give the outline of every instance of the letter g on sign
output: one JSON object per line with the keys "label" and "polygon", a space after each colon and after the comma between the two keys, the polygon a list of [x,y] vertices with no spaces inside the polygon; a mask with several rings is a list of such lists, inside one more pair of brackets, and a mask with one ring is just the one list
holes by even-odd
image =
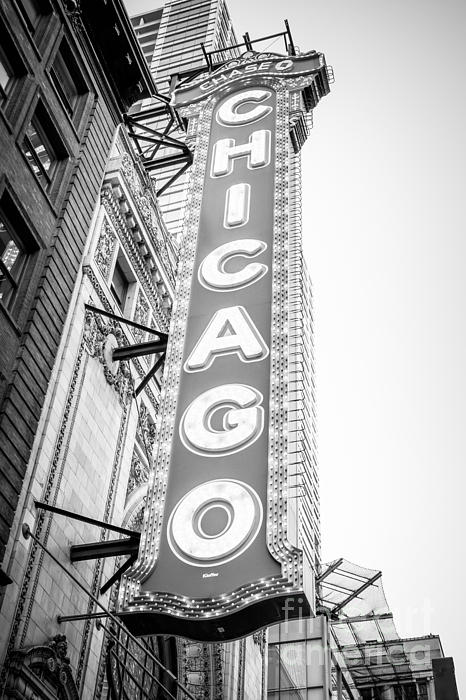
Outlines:
{"label": "letter g on sign", "polygon": [[259,391],[247,385],[237,384],[226,384],[214,387],[204,392],[194,399],[188,407],[181,418],[179,430],[181,439],[187,449],[196,454],[215,457],[227,455],[245,449],[258,439],[264,428],[264,410],[261,405],[263,397]]}

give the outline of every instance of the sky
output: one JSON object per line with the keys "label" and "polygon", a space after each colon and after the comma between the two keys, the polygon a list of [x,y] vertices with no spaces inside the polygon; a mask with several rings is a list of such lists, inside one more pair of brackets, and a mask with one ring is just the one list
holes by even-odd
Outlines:
{"label": "sky", "polygon": [[[466,278],[464,271],[466,256],[465,187],[466,179],[466,104],[464,70],[466,63],[466,3],[461,0],[328,0],[320,3],[309,0],[228,0],[236,32],[254,38],[281,31],[286,17],[299,49],[322,51],[335,72],[335,82],[314,113],[314,127],[303,149],[303,233],[305,254],[313,281],[314,299],[323,554],[324,562],[341,557],[383,572],[384,588],[401,636],[440,635],[446,656],[454,656],[460,695],[466,693],[466,669],[462,663],[466,645],[466,613],[462,598],[465,585],[466,483]],[[153,8],[155,0],[127,0],[131,14]]]}

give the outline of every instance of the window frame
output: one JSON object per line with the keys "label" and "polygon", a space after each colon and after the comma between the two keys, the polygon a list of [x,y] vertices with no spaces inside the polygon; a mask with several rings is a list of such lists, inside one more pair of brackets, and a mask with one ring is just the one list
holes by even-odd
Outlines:
{"label": "window frame", "polygon": [[7,28],[7,24],[2,13],[0,11],[0,55],[3,59],[2,63],[11,74],[5,87],[0,85],[0,108],[4,112],[8,111],[11,105],[13,99],[17,94],[19,88],[24,82],[24,80],[28,73],[28,69],[24,58],[14,38],[11,33]]}
{"label": "window frame", "polygon": [[[6,278],[10,286],[10,290],[6,302],[1,296],[0,300],[8,310],[14,305],[14,301],[21,283],[27,263],[28,253],[27,247],[24,242],[14,229],[7,218],[0,209],[0,225],[3,225],[6,232],[18,249],[18,253],[22,259],[16,275],[13,275],[2,259],[3,251],[0,257],[0,274]],[[0,291],[1,289],[2,279],[0,279]]]}
{"label": "window frame", "polygon": [[10,61],[1,43],[0,44],[0,65],[3,69],[7,77],[7,82],[3,85],[0,78],[0,99],[6,99],[8,95],[11,90],[12,84],[14,83],[15,73]]}
{"label": "window frame", "polygon": [[[28,162],[36,177],[42,182],[41,177],[47,182],[47,186],[51,183],[56,166],[59,160],[56,154],[52,144],[35,112],[34,112],[28,124],[24,134],[22,143],[23,151],[27,158]],[[37,146],[34,145],[28,132],[31,125],[39,138],[46,154],[50,162],[50,166],[46,169],[38,153]],[[34,167],[34,164],[40,172],[39,176]],[[28,149],[24,148],[27,143]],[[27,156],[30,152],[31,157]]]}
{"label": "window frame", "polygon": [[[111,297],[114,302],[123,315],[131,316],[131,308],[135,302],[137,287],[137,279],[133,271],[121,245],[119,245],[113,260],[111,271],[109,278],[108,285]],[[124,298],[122,304],[114,289],[114,285],[113,281],[117,267],[120,269],[126,281],[127,285]]]}
{"label": "window frame", "polygon": [[[110,290],[115,300],[123,313],[125,306],[126,302],[130,285],[130,281],[129,281],[121,264],[121,260],[116,259],[112,275],[110,282]],[[123,278],[123,293],[121,296],[115,282],[115,277],[117,273],[119,277]]]}
{"label": "window frame", "polygon": [[[66,36],[62,34],[58,42],[58,45],[51,59],[48,70],[50,82],[65,112],[74,126],[76,128],[82,116],[87,98],[90,92],[89,84],[85,77],[77,59]],[[71,103],[64,84],[66,81],[71,82],[76,91],[72,98]],[[57,62],[61,64],[65,71],[60,73],[60,68],[57,68]]]}
{"label": "window frame", "polygon": [[[66,141],[59,130],[49,108],[42,95],[38,95],[30,111],[17,140],[18,145],[31,172],[46,194],[50,197],[54,197],[56,193],[54,185],[57,180],[58,173],[62,173],[70,156],[70,151]],[[44,167],[27,131],[31,125],[35,128],[37,133],[41,139],[47,153],[54,157],[49,168]],[[40,176],[35,170],[27,151],[26,145],[28,144],[32,159],[40,172]]]}
{"label": "window frame", "polygon": [[0,307],[2,311],[10,320],[15,327],[24,308],[24,299],[28,288],[33,276],[33,271],[41,252],[44,248],[44,244],[40,236],[36,231],[29,217],[24,210],[19,199],[5,175],[0,180],[0,218],[12,240],[21,247],[23,260],[16,276],[12,275],[0,258],[2,272],[7,271],[6,277],[12,286],[12,291],[7,300],[0,299]]}
{"label": "window frame", "polygon": [[46,33],[46,29],[53,14],[53,8],[49,0],[32,0],[33,4],[35,1],[39,8],[37,23],[33,22],[26,8],[23,0],[15,0],[18,15],[36,47],[36,50],[40,48]]}

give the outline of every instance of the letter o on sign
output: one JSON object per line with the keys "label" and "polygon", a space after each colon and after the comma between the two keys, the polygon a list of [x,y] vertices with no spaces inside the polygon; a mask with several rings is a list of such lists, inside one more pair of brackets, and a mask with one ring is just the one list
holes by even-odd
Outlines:
{"label": "letter o on sign", "polygon": [[202,567],[214,567],[228,562],[242,554],[254,541],[261,526],[263,515],[262,504],[258,495],[252,487],[238,480],[218,479],[200,484],[183,496],[174,508],[170,516],[167,528],[167,538],[173,553],[181,560],[192,565]]}

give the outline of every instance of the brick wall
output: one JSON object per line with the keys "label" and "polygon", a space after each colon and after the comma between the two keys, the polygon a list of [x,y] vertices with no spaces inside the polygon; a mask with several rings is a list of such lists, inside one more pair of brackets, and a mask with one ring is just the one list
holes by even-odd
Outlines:
{"label": "brick wall", "polygon": [[[121,116],[112,105],[112,97],[105,93],[95,79],[96,69],[85,57],[80,42],[59,5],[42,3],[44,13],[35,30],[28,26],[18,4],[2,1],[0,5],[0,25],[9,59],[14,63],[15,75],[0,103],[0,217],[3,201],[10,201],[34,244],[13,303],[8,306],[0,301],[0,498],[0,562],[3,556],[50,377],[89,229],[115,127]],[[50,183],[38,180],[23,152],[22,143],[39,102],[47,113],[47,124],[57,141],[58,158]],[[64,39],[83,82],[76,111],[72,115],[66,110],[52,79],[54,62]]]}

